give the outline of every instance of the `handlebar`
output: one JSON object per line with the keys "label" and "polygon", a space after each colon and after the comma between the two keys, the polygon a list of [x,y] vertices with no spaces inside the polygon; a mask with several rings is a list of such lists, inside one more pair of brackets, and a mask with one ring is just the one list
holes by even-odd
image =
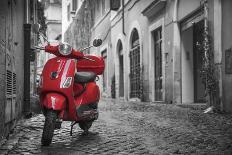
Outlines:
{"label": "handlebar", "polygon": [[33,46],[35,47],[31,47],[31,50],[37,50],[35,49],[41,50],[45,50],[45,47]]}
{"label": "handlebar", "polygon": [[[50,46],[49,48],[47,45],[47,48],[45,47],[34,46],[34,47],[30,49],[32,50],[37,50],[35,49],[39,50],[56,51],[57,49],[57,47],[56,46],[52,47]],[[95,62],[95,60],[84,56],[84,55],[80,57],[81,56],[77,53],[76,53],[78,55],[75,55],[75,52],[78,52],[74,50],[73,51],[73,55],[77,57],[79,57],[79,59],[83,59],[88,60],[94,62]],[[53,51],[52,53],[54,54]]]}

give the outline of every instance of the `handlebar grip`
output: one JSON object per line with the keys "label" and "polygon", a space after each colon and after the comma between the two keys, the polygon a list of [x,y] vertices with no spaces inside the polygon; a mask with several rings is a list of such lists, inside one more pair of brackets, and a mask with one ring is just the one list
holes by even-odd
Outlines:
{"label": "handlebar grip", "polygon": [[45,50],[45,48],[43,47],[35,46],[36,49]]}
{"label": "handlebar grip", "polygon": [[35,46],[30,48],[32,50],[40,49],[38,50],[45,50],[45,48],[43,47]]}

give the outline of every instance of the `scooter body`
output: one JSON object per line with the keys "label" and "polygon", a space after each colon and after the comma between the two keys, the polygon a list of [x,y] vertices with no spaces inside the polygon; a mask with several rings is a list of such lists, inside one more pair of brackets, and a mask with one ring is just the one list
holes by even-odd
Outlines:
{"label": "scooter body", "polygon": [[72,135],[72,129],[74,124],[78,123],[81,128],[86,132],[91,126],[93,121],[98,118],[98,104],[100,97],[100,92],[99,88],[96,83],[97,75],[101,75],[103,73],[105,65],[104,62],[104,58],[90,55],[84,55],[78,51],[72,49],[70,54],[65,56],[60,54],[57,46],[51,46],[49,45],[45,47],[45,52],[51,53],[57,56],[47,61],[43,69],[39,85],[40,103],[43,112],[45,116],[45,122],[43,131],[42,140],[41,140],[43,145],[50,145],[55,127],[56,120],[68,121],[72,122],[71,126],[71,130],[70,134]]}
{"label": "scooter body", "polygon": [[[75,73],[78,67],[78,60],[61,57],[56,57],[49,60],[44,67],[41,78],[41,84],[40,99],[42,108],[46,114],[46,110],[54,110],[59,113],[58,117],[64,121],[76,121],[76,122],[94,118],[97,113],[97,108],[90,108],[93,107],[97,107],[100,97],[100,91],[98,87],[95,82],[91,82],[82,84],[78,83],[74,83],[74,79]],[[94,72],[94,69],[91,71]]]}

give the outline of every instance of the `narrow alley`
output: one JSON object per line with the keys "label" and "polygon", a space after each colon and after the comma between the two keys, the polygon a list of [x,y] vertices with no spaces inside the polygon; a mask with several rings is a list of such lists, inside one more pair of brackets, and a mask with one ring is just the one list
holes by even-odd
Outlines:
{"label": "narrow alley", "polygon": [[27,120],[20,120],[14,131],[0,148],[0,154],[47,154],[51,155],[75,154],[232,154],[232,125],[231,114],[203,114],[202,109],[196,106],[190,107],[181,107],[176,105],[164,104],[133,102],[122,102],[109,99],[105,99],[100,102],[99,106],[100,115],[98,120],[94,122],[88,135],[84,135],[82,130],[76,124],[72,136],[70,136],[70,122],[64,122],[61,129],[55,131],[52,143],[49,147],[45,147],[41,146],[41,138],[44,120],[44,116],[40,114],[33,117]]}

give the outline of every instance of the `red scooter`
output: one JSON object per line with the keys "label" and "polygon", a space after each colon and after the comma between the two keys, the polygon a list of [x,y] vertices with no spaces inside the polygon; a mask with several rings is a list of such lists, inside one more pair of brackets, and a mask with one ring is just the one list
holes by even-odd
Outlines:
{"label": "red scooter", "polygon": [[[98,118],[98,103],[100,98],[100,94],[99,87],[97,86],[95,81],[99,78],[97,75],[101,75],[105,69],[104,58],[91,55],[85,55],[81,52],[73,49],[70,45],[65,43],[61,43],[56,46],[52,45],[48,44],[45,48],[37,47],[35,48],[39,49],[43,49],[47,52],[57,56],[49,60],[45,65],[43,69],[39,85],[40,102],[45,119],[42,137],[41,141],[42,145],[47,146],[51,144],[53,136],[54,130],[61,127],[62,121],[71,121],[71,128],[70,135],[72,135],[72,130],[74,125],[78,123],[81,129],[86,133],[87,133],[93,122],[95,120]],[[99,39],[95,39],[92,46],[86,48],[82,50],[84,50],[93,46],[97,47],[101,45],[102,41]]]}

